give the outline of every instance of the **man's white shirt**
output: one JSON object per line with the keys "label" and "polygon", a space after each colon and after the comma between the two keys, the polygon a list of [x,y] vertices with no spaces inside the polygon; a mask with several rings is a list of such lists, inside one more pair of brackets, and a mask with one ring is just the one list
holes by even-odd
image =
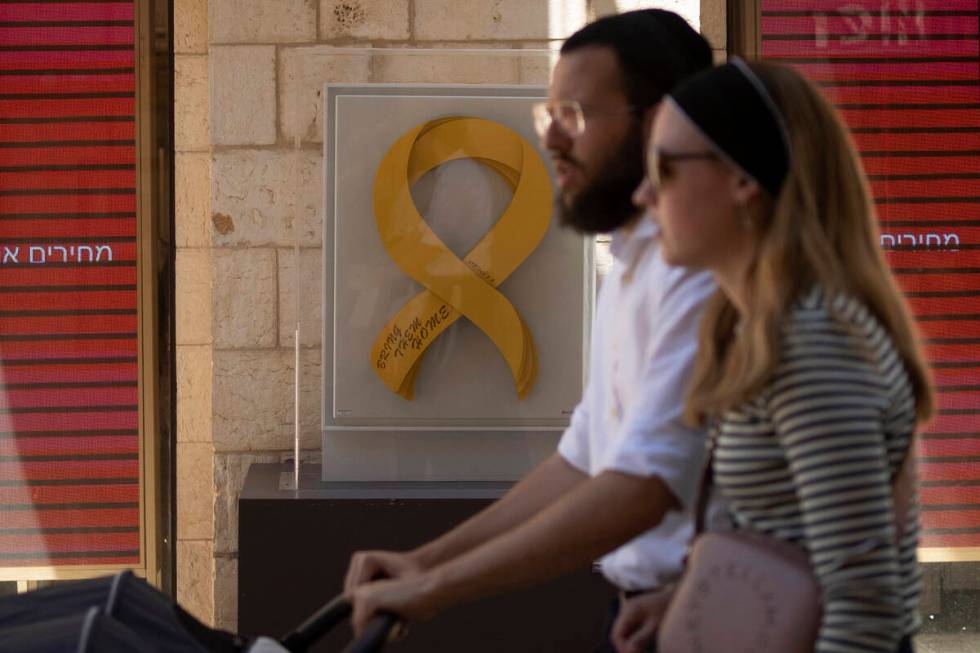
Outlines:
{"label": "man's white shirt", "polygon": [[716,287],[710,274],[671,266],[663,261],[658,240],[659,226],[645,216],[632,227],[614,232],[611,245],[614,264],[600,290],[593,327],[589,374],[583,397],[559,443],[558,451],[570,465],[593,477],[606,470],[644,477],[659,476],[683,506],[683,511],[669,511],[659,525],[605,556],[601,562],[603,574],[614,584],[625,590],[657,588],[678,578],[687,546],[693,530],[692,507],[699,491],[706,454],[706,433],[686,427],[682,421],[683,403],[697,346],[698,330],[705,303]]}

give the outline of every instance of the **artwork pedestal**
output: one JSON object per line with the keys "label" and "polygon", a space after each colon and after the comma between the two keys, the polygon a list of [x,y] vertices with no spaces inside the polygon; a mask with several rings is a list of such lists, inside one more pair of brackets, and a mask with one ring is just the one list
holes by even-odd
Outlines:
{"label": "artwork pedestal", "polygon": [[[292,468],[286,464],[255,464],[250,468],[239,504],[239,631],[243,634],[280,636],[291,630],[341,590],[350,554],[363,549],[407,550],[442,533],[500,497],[510,486],[506,483],[322,483],[318,465],[302,465],[299,491],[279,491],[279,474]],[[516,592],[449,610],[432,621],[413,627],[407,639],[396,647],[400,653],[464,651],[471,653],[529,652],[586,653],[593,650],[600,638],[612,589],[597,572],[583,570],[537,588]],[[351,635],[344,625],[313,650],[339,651]]]}

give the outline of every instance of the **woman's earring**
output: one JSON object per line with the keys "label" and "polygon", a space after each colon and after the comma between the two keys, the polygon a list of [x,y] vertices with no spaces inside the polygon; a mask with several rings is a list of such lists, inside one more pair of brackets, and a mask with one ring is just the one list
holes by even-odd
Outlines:
{"label": "woman's earring", "polygon": [[756,225],[751,213],[745,205],[738,205],[737,213],[740,221],[744,229],[748,231],[752,231],[755,229]]}

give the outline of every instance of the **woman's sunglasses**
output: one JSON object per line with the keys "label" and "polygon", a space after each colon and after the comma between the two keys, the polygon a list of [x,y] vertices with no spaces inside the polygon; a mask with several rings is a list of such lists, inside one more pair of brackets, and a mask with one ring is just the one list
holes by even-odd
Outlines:
{"label": "woman's sunglasses", "polygon": [[648,153],[647,164],[647,174],[650,182],[654,189],[659,189],[674,176],[675,166],[678,162],[694,160],[718,160],[718,155],[714,152],[709,150],[694,152],[669,152],[659,147],[651,147]]}

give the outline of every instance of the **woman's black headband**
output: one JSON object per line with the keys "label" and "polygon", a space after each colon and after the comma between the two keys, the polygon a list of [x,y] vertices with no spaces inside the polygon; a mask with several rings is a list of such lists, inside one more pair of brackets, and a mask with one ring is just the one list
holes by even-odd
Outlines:
{"label": "woman's black headband", "polygon": [[683,83],[666,98],[679,109],[724,157],[756,181],[774,197],[778,195],[789,170],[790,156],[789,138],[782,116],[762,82],[743,60],[736,59],[698,74]]}

